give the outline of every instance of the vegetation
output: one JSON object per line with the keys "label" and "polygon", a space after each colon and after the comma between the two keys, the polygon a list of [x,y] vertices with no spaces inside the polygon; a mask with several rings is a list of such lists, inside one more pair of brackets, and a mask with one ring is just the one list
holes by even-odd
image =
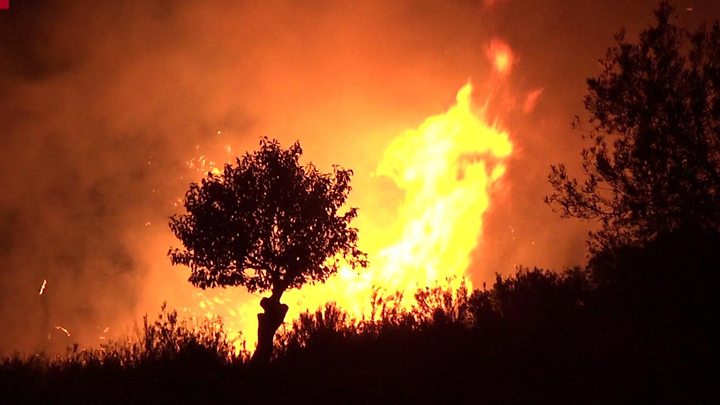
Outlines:
{"label": "vegetation", "polygon": [[248,153],[234,165],[225,165],[224,172],[218,175],[211,173],[200,184],[192,183],[183,203],[188,214],[172,216],[169,227],[186,248],[169,250],[172,263],[190,266],[191,272],[189,280],[193,285],[203,288],[222,286],[243,286],[250,291],[271,292],[271,296],[260,301],[265,313],[258,315],[258,345],[253,358],[261,364],[270,361],[275,333],[284,320],[288,307],[280,302],[283,293],[289,288],[298,288],[307,283],[322,282],[338,270],[338,257],[353,267],[366,265],[365,254],[357,248],[357,229],[350,227],[350,222],[358,215],[355,208],[340,212],[351,189],[350,182],[352,172],[335,166],[332,174],[321,173],[313,165],[301,166],[299,162],[302,150],[298,142],[285,151],[277,141],[264,138],[260,140],[260,149],[252,154]]}
{"label": "vegetation", "polygon": [[[247,353],[234,354],[218,323],[209,323],[199,330],[178,321],[174,312],[165,312],[154,322],[146,324],[137,341],[110,345],[96,351],[71,350],[65,357],[30,356],[5,359],[0,366],[0,391],[6,403],[36,401],[47,402],[149,401],[278,403],[322,401],[363,402],[569,402],[573,403],[658,402],[708,403],[720,399],[716,383],[720,373],[716,327],[719,320],[717,271],[720,255],[704,249],[720,242],[717,233],[705,244],[689,242],[675,249],[677,240],[660,241],[649,248],[630,251],[614,265],[638,271],[638,262],[664,274],[676,274],[678,264],[694,276],[677,281],[676,288],[657,288],[654,278],[639,278],[611,286],[597,282],[592,271],[576,268],[557,273],[545,270],[520,268],[512,277],[497,277],[492,288],[472,291],[430,288],[417,291],[418,305],[403,311],[398,296],[375,297],[376,315],[367,319],[354,319],[331,304],[316,312],[304,314],[277,338],[274,360],[265,368],[254,367]],[[687,262],[680,257],[688,253],[697,259]],[[666,255],[653,259],[659,251]]]}
{"label": "vegetation", "polygon": [[564,216],[600,221],[601,229],[591,234],[591,248],[593,252],[622,245],[644,243],[664,232],[690,227],[720,229],[720,61],[720,23],[716,21],[710,30],[704,26],[690,33],[672,24],[672,6],[664,0],[656,10],[657,24],[641,33],[637,44],[627,42],[622,33],[617,36],[617,45],[609,50],[602,63],[603,69],[599,76],[589,79],[585,106],[590,115],[590,130],[583,134],[592,145],[582,151],[582,163],[585,179],[581,182],[570,176],[562,163],[553,167],[549,178],[555,192],[545,199]]}
{"label": "vegetation", "polygon": [[203,393],[196,388],[203,386],[209,389],[222,384],[216,377],[233,378],[232,372],[247,361],[249,355],[245,352],[236,353],[232,342],[227,339],[220,320],[205,321],[198,324],[179,319],[176,311],[168,311],[164,305],[157,319],[151,322],[145,316],[142,329],[136,339],[105,344],[98,349],[83,350],[76,345],[69,347],[64,355],[51,356],[45,353],[30,355],[16,354],[0,361],[0,392],[4,403],[88,403],[128,401],[148,402],[150,398],[163,402],[183,398],[187,401],[202,402]]}

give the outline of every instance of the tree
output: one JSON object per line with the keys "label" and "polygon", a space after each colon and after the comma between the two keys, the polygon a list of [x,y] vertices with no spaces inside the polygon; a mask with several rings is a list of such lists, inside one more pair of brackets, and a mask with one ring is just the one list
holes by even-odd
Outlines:
{"label": "tree", "polygon": [[223,173],[218,175],[210,173],[200,184],[192,183],[183,203],[188,213],[171,217],[169,225],[173,233],[184,244],[184,249],[172,249],[168,252],[172,263],[185,265],[191,268],[190,283],[203,289],[210,287],[244,286],[250,292],[271,292],[270,296],[261,300],[262,313],[258,314],[258,345],[252,359],[258,363],[267,363],[272,355],[274,336],[289,308],[279,300],[286,290],[315,282],[323,282],[337,270],[342,260],[353,267],[366,267],[366,255],[357,248],[357,229],[350,227],[350,222],[357,216],[357,208],[350,208],[341,214],[341,209],[351,189],[349,183],[353,171],[334,166],[331,174],[321,173],[313,165],[301,166],[299,160],[303,150],[297,142],[285,151],[276,140],[260,140],[260,149],[252,154],[247,153],[233,165],[225,165]]}
{"label": "tree", "polygon": [[[584,101],[591,127],[583,136],[593,143],[582,151],[582,167],[586,177],[581,183],[569,175],[564,164],[552,165],[549,181],[555,191],[544,199],[563,216],[600,221],[600,230],[590,233],[590,253],[620,245],[637,244],[641,245],[663,233],[689,227],[717,230],[720,222],[720,25],[717,20],[709,30],[704,25],[691,33],[674,25],[671,20],[674,9],[664,0],[655,11],[657,23],[641,33],[637,44],[626,42],[622,32],[616,36],[617,44],[608,50],[600,75],[587,81],[589,92]],[[580,128],[577,117],[574,127]]]}

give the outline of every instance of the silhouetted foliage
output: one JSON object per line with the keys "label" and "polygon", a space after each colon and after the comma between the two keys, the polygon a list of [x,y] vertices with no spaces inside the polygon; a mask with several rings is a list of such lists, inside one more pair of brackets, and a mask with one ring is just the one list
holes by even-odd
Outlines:
{"label": "silhouetted foliage", "polygon": [[260,149],[252,154],[247,153],[233,165],[226,165],[221,175],[209,174],[200,184],[192,183],[185,197],[186,214],[172,216],[169,227],[186,248],[170,250],[171,263],[189,266],[191,270],[189,281],[200,288],[223,286],[244,286],[250,291],[271,292],[271,296],[260,301],[265,313],[259,315],[258,345],[254,358],[267,363],[272,353],[272,340],[287,311],[287,306],[279,302],[286,289],[298,288],[307,283],[322,282],[338,270],[340,256],[352,267],[366,265],[365,254],[357,248],[357,230],[349,225],[358,211],[352,207],[342,214],[341,209],[351,189],[350,182],[352,171],[335,166],[332,174],[321,173],[313,165],[301,166],[299,162],[302,150],[298,142],[286,150],[277,141],[264,138],[260,140]]}
{"label": "silhouetted foliage", "polygon": [[615,367],[625,367],[628,380],[615,382],[619,389],[644,390],[648,392],[664,392],[670,402],[681,402],[697,396],[720,398],[716,387],[720,377],[717,360],[720,356],[720,334],[716,331],[720,318],[720,233],[712,230],[693,228],[683,228],[663,233],[642,247],[626,246],[604,250],[593,257],[588,265],[597,288],[595,292],[598,310],[596,335],[604,340],[603,346],[618,359],[633,359]]}
{"label": "silhouetted foliage", "polygon": [[416,307],[413,312],[417,315],[419,322],[425,322],[432,321],[432,325],[439,326],[453,324],[470,325],[473,321],[470,309],[470,295],[466,285],[462,283],[456,290],[444,289],[437,287],[419,289],[414,296],[416,303]]}
{"label": "silhouetted foliage", "polygon": [[654,330],[652,323],[660,319],[664,322],[671,322],[678,326],[683,323],[704,319],[702,325],[711,325],[720,323],[720,236],[720,232],[694,229],[681,229],[662,234],[642,248],[629,246],[603,251],[593,257],[588,266],[597,285],[598,294],[604,301],[604,309],[610,311],[618,310],[618,315],[624,318],[631,317],[634,323],[648,324]]}
{"label": "silhouetted foliage", "polygon": [[584,136],[593,144],[582,151],[582,165],[586,178],[581,182],[570,176],[563,164],[553,166],[549,179],[555,191],[545,199],[565,217],[599,220],[602,229],[591,233],[590,252],[630,243],[643,243],[664,232],[690,225],[719,229],[720,219],[720,24],[716,21],[711,28],[701,27],[690,33],[672,23],[673,8],[664,0],[655,11],[657,23],[641,33],[637,43],[626,42],[623,32],[616,36],[617,45],[609,49],[602,62],[603,70],[599,76],[589,79],[585,106],[590,114],[591,130]]}
{"label": "silhouetted foliage", "polygon": [[80,349],[78,345],[70,346],[64,355],[53,356],[43,353],[27,356],[19,354],[0,360],[0,393],[3,403],[144,403],[156,401],[164,403],[179,399],[183,402],[204,403],[208,393],[226,385],[237,384],[234,373],[245,365],[249,356],[246,352],[236,353],[233,342],[227,339],[220,319],[197,322],[178,318],[177,311],[167,311],[164,305],[155,321],[149,321],[146,315],[141,329],[135,339],[104,344],[98,349]]}
{"label": "silhouetted foliage", "polygon": [[[7,358],[0,362],[0,393],[4,403],[29,402],[136,402],[227,403],[241,401],[253,403],[356,403],[506,403],[716,403],[720,397],[716,383],[719,373],[717,281],[718,250],[710,250],[720,242],[720,235],[683,233],[653,241],[646,246],[614,250],[614,257],[595,257],[592,272],[577,268],[557,273],[539,269],[520,269],[515,275],[497,276],[492,288],[471,291],[430,287],[415,292],[420,301],[408,309],[399,293],[374,297],[375,317],[356,319],[334,305],[306,313],[279,334],[276,359],[266,367],[251,367],[246,355],[233,354],[220,326],[212,320],[199,329],[179,319],[174,311],[164,312],[153,322],[146,321],[136,342],[108,345],[97,351],[72,350],[63,357],[36,356]],[[688,275],[683,279],[668,277],[663,289],[642,276],[658,265],[667,268],[661,273]],[[634,282],[597,281],[592,277],[602,268],[636,278]]]}
{"label": "silhouetted foliage", "polygon": [[566,327],[571,327],[582,318],[585,307],[590,299],[591,288],[588,276],[583,270],[576,268],[561,274],[536,268],[532,270],[520,268],[516,274],[505,279],[498,275],[493,290],[493,299],[497,301],[494,306],[506,327],[522,328],[522,336],[531,337],[551,331],[560,332]]}
{"label": "silhouetted foliage", "polygon": [[189,359],[196,367],[209,362],[225,362],[235,357],[235,349],[234,342],[229,340],[225,334],[221,320],[217,318],[213,320],[206,320],[198,326],[191,325],[185,320],[179,319],[176,310],[167,311],[164,303],[162,309],[156,320],[150,323],[146,315],[143,320],[143,329],[140,341],[143,347],[141,353],[146,359],[163,359],[167,360],[180,359]]}

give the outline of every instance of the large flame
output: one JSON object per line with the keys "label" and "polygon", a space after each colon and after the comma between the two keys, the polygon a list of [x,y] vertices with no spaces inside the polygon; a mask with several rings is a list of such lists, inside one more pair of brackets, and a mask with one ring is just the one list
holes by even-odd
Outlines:
{"label": "large flame", "polygon": [[378,175],[390,177],[399,188],[405,191],[405,201],[399,212],[398,220],[400,233],[396,242],[380,250],[373,273],[374,281],[386,288],[405,291],[435,283],[450,278],[464,278],[472,251],[475,247],[482,230],[482,217],[489,205],[491,187],[505,172],[504,160],[512,153],[512,147],[507,134],[484,122],[482,112],[478,116],[473,112],[471,102],[472,87],[469,83],[458,92],[456,104],[444,114],[430,117],[416,129],[407,132],[393,141],[386,151],[377,171]]}
{"label": "large flame", "polygon": [[474,111],[471,104],[472,86],[468,83],[457,94],[457,103],[443,114],[429,117],[415,129],[409,130],[392,141],[385,151],[374,175],[389,178],[405,195],[389,237],[375,238],[377,230],[359,228],[361,245],[369,254],[370,264],[369,268],[356,272],[346,269],[323,285],[318,285],[287,293],[286,299],[297,312],[312,309],[330,300],[357,316],[368,315],[373,290],[380,289],[387,293],[401,292],[408,297],[420,287],[467,281],[467,271],[472,251],[476,247],[482,231],[482,218],[489,205],[492,186],[505,172],[504,160],[512,153],[512,146],[507,133],[485,122],[484,110]]}

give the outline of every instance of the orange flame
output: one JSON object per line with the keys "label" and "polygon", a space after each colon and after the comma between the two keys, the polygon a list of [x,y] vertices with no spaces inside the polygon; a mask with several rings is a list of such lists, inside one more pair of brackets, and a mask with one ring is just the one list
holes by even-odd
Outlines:
{"label": "orange flame", "polygon": [[482,230],[482,215],[488,207],[490,187],[505,171],[504,159],[513,151],[508,134],[488,125],[471,110],[472,85],[468,84],[458,92],[456,105],[444,114],[428,118],[418,129],[409,131],[391,144],[378,168],[378,174],[390,177],[407,195],[399,214],[402,233],[397,243],[381,250],[379,259],[384,269],[380,274],[383,284],[394,289],[404,290],[428,285],[450,277],[464,277],[472,251]]}

